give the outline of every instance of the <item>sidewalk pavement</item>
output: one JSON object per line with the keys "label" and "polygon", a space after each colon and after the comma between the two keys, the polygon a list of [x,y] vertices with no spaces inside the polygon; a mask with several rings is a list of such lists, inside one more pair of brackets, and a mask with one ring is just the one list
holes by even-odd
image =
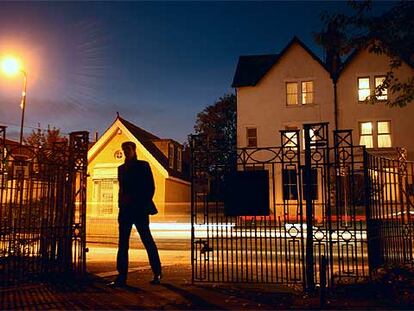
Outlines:
{"label": "sidewalk pavement", "polygon": [[[0,310],[21,310],[25,309],[46,310],[264,310],[287,309],[320,309],[318,295],[310,296],[305,296],[300,288],[285,287],[272,284],[247,284],[241,285],[227,284],[191,284],[191,267],[188,263],[180,264],[174,264],[164,267],[162,283],[158,285],[150,285],[151,272],[144,262],[140,262],[129,274],[127,282],[128,286],[124,288],[112,288],[105,285],[114,279],[115,275],[104,271],[108,266],[96,264],[93,269],[102,271],[96,274],[90,274],[84,280],[76,281],[63,280],[55,282],[26,284],[26,285],[0,289]],[[358,298],[341,297],[329,300],[325,308],[332,309],[396,309],[391,305],[382,303],[375,297],[367,297],[368,293]]]}
{"label": "sidewalk pavement", "polygon": [[[5,288],[0,288],[0,310],[153,310],[265,310],[288,309],[320,309],[319,298],[317,294],[310,296],[305,295],[301,286],[291,287],[272,284],[221,284],[191,283],[191,264],[189,251],[171,250],[160,250],[160,256],[163,263],[163,278],[160,285],[152,285],[148,283],[152,276],[145,251],[141,249],[130,249],[130,267],[126,288],[112,288],[106,285],[116,278],[116,247],[100,247],[92,246],[88,255],[87,265],[89,273],[86,278],[79,280],[60,279],[53,282],[33,282]],[[327,297],[325,309],[356,309],[360,310],[373,309],[396,309],[397,307],[382,297],[368,291],[366,286],[356,287],[350,292],[336,289]]]}

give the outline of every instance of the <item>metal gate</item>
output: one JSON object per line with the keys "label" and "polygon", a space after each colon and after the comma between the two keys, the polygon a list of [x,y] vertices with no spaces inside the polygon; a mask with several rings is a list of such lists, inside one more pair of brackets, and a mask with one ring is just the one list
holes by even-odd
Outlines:
{"label": "metal gate", "polygon": [[16,281],[59,273],[85,273],[86,265],[85,254],[86,248],[85,241],[86,185],[87,166],[88,132],[75,132],[70,134],[68,143],[55,143],[50,149],[42,148],[35,148],[6,141],[6,127],[0,127],[0,278],[3,286]]}
{"label": "metal gate", "polygon": [[398,157],[392,158],[380,157],[372,155],[368,155],[368,168],[370,191],[370,205],[368,225],[370,262],[370,268],[375,269],[385,264],[405,264],[414,265],[414,258],[413,254],[414,240],[414,163],[406,160],[406,151],[398,148]]}
{"label": "metal gate", "polygon": [[[369,199],[368,194],[366,155],[363,147],[352,145],[352,131],[333,131],[334,144],[330,147],[328,123],[304,125],[304,149],[301,145],[300,130],[281,130],[281,146],[264,148],[239,148],[234,163],[223,158],[223,150],[213,150],[204,136],[192,136],[191,147],[192,171],[192,278],[194,282],[247,282],[299,284],[312,289],[320,280],[322,260],[328,265],[322,277],[327,279],[329,285],[336,280],[365,277],[369,276],[366,219]],[[267,211],[253,203],[247,207],[256,198],[267,206]],[[238,202],[245,209],[238,214],[234,202]],[[260,176],[266,176],[265,184]],[[261,190],[256,186],[262,183]],[[269,197],[263,201],[264,195]]]}

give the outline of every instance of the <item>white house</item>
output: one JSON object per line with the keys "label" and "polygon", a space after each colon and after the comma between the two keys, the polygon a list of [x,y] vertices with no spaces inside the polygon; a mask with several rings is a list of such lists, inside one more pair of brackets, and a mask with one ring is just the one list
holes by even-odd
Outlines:
{"label": "white house", "polygon": [[[372,54],[365,50],[353,52],[341,67],[337,81],[333,80],[326,64],[321,60],[295,36],[279,54],[240,56],[232,86],[237,90],[237,147],[258,146],[280,146],[279,130],[296,128],[301,129],[304,123],[328,122],[333,130],[337,121],[337,129],[353,129],[354,142],[376,151],[385,151],[395,147],[403,147],[407,149],[409,159],[414,159],[414,135],[410,135],[412,120],[414,120],[414,107],[412,103],[403,108],[395,107],[388,107],[381,103],[369,105],[362,102],[376,86],[382,82],[389,68],[388,56]],[[414,76],[413,66],[403,61],[402,66],[394,73],[402,80]],[[383,99],[393,95],[387,92],[378,99]],[[334,90],[334,82],[336,82],[336,97]]]}

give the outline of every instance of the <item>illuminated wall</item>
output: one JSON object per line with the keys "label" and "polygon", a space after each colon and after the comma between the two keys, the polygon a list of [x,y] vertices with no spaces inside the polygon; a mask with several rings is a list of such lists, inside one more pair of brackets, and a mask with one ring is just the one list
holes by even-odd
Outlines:
{"label": "illuminated wall", "polygon": [[[332,130],[334,122],[333,93],[332,81],[329,74],[320,63],[316,60],[298,43],[293,44],[259,82],[256,86],[237,87],[237,147],[242,148],[247,146],[246,128],[253,127],[257,128],[257,143],[259,147],[272,146],[281,146],[280,130],[296,127],[302,129],[303,123],[329,122]],[[313,103],[309,104],[293,106],[287,106],[286,83],[295,82],[301,83],[303,81],[313,81]],[[283,186],[280,165],[276,165],[274,175],[276,183],[275,188],[275,194],[278,213],[282,214],[284,209],[290,210],[288,214],[295,215],[298,207],[296,199],[287,201],[287,206],[278,205],[283,203]],[[301,131],[300,143],[303,147],[303,136]],[[272,193],[272,186],[270,181],[270,193]],[[275,203],[271,197],[271,204]],[[320,175],[317,180],[321,182]],[[320,192],[318,197],[322,198]]]}
{"label": "illuminated wall", "polygon": [[117,178],[117,167],[124,163],[124,158],[121,147],[121,144],[126,141],[134,141],[137,146],[137,153],[138,159],[146,161],[150,164],[154,178],[156,188],[153,200],[156,205],[159,212],[156,216],[151,216],[152,221],[161,221],[168,220],[168,210],[172,207],[180,209],[181,214],[187,214],[186,216],[189,220],[190,192],[190,183],[178,179],[174,180],[169,177],[168,173],[128,130],[117,120],[113,125],[90,150],[88,154],[89,162],[88,167],[87,200],[87,235],[98,237],[113,237],[117,235],[118,229],[117,219],[118,213],[118,194],[119,188]]}
{"label": "illuminated wall", "polygon": [[[408,158],[414,160],[414,135],[411,135],[414,116],[414,107],[413,103],[403,108],[396,107],[390,108],[381,103],[373,105],[366,104],[358,102],[358,77],[370,77],[370,87],[374,87],[374,77],[383,76],[389,71],[389,59],[384,55],[379,55],[365,51],[360,51],[345,68],[340,75],[337,88],[338,92],[339,124],[339,128],[350,128],[354,129],[354,143],[359,144],[359,125],[363,122],[369,121],[373,122],[374,128],[374,140],[376,139],[375,126],[376,122],[381,121],[391,121],[391,135],[392,147],[404,147],[408,149]],[[413,77],[414,70],[406,64],[404,62],[401,67],[396,70],[395,74],[401,81],[405,81],[409,77]],[[387,96],[393,97],[390,91]]]}

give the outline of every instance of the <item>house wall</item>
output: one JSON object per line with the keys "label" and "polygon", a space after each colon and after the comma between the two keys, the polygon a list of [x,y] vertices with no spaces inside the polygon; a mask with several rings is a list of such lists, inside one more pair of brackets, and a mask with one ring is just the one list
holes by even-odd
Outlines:
{"label": "house wall", "polygon": [[161,152],[168,158],[169,149],[169,145],[171,141],[172,140],[156,140],[158,141],[154,141],[154,143]]}
{"label": "house wall", "polygon": [[[124,157],[116,160],[115,153],[122,150],[121,145],[123,142],[132,140],[124,133],[118,129],[112,137],[103,145],[94,158],[90,159],[88,166],[88,171],[89,177],[87,183],[87,230],[88,240],[92,239],[102,241],[106,239],[116,239],[118,231],[117,214],[118,216],[118,191],[117,170],[118,166],[124,163]],[[137,145],[137,153],[138,159],[149,162],[151,168],[153,173],[155,185],[154,203],[155,203],[159,212],[157,216],[152,217],[152,220],[156,221],[156,219],[163,216],[165,207],[165,178],[154,164],[154,160],[147,157],[145,152],[141,149],[139,143],[135,141]],[[99,207],[100,201],[95,192],[94,181],[102,179],[110,179],[114,181],[113,200],[113,208],[111,214],[103,215],[99,213]]]}
{"label": "house wall", "polygon": [[[117,179],[117,169],[124,161],[124,156],[120,159],[115,159],[115,153],[121,151],[121,144],[126,141],[131,140],[121,131],[117,131],[105,145],[101,149],[98,153],[88,164],[88,173],[90,176],[88,179],[88,201],[90,209],[88,211],[89,215],[94,216],[98,216],[96,204],[93,199],[93,192],[94,188],[93,181],[97,179],[108,178],[113,178]],[[137,153],[138,159],[149,162],[153,173],[156,188],[153,200],[159,209],[159,213],[163,213],[164,200],[165,196],[165,178],[154,165],[152,159],[147,158],[144,152],[140,149],[137,143]],[[113,195],[116,197],[114,215],[118,214],[117,205],[117,198],[118,194],[117,192]]]}
{"label": "house wall", "polygon": [[[373,105],[366,104],[358,102],[358,77],[371,77],[371,88],[374,76],[385,75],[389,69],[389,63],[388,58],[384,55],[379,55],[371,53],[365,50],[356,55],[340,75],[337,86],[339,118],[339,128],[350,128],[354,129],[354,143],[359,145],[359,122],[366,121],[391,121],[391,129],[392,147],[407,147],[409,159],[414,160],[414,135],[411,135],[414,116],[414,104],[412,103],[403,108],[397,107],[388,107],[381,103]],[[402,66],[395,71],[395,75],[402,81],[414,75],[414,70],[403,62]],[[392,99],[393,95],[388,91],[388,96]]]}
{"label": "house wall", "polygon": [[[327,121],[333,125],[333,90],[332,81],[327,71],[298,44],[293,44],[291,47],[260,81],[256,86],[237,88],[237,147],[246,147],[246,127],[257,127],[258,146],[276,146],[281,144],[279,131],[288,126],[295,126],[302,128],[303,123]],[[314,81],[314,104],[293,106],[286,106],[286,82],[302,81],[309,80]]]}
{"label": "house wall", "polygon": [[165,218],[172,221],[181,221],[188,222],[190,221],[191,203],[191,187],[189,182],[184,182],[176,179],[170,178],[165,179],[166,186],[165,187],[166,191],[165,204]]}
{"label": "house wall", "polygon": [[[329,73],[305,50],[298,44],[293,44],[291,47],[261,80],[256,86],[237,88],[237,144],[239,148],[247,146],[246,135],[246,127],[257,127],[257,142],[259,147],[280,146],[280,131],[288,126],[302,129],[304,123],[329,122],[332,129],[334,125],[333,86]],[[314,104],[298,105],[293,107],[286,104],[286,82],[314,81]],[[288,210],[289,215],[297,215],[297,204],[293,201],[283,207],[283,186],[280,165],[276,165],[272,176],[275,180],[274,186],[269,182],[270,191],[275,186],[275,197],[270,197],[271,205],[276,204],[276,212],[278,217]],[[303,136],[301,130],[300,137],[300,143],[303,147]]]}

